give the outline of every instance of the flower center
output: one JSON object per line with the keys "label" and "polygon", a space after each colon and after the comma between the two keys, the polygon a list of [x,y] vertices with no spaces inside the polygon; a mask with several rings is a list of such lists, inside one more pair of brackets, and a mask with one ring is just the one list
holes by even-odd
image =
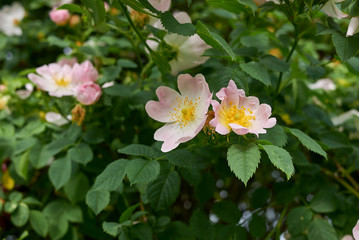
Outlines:
{"label": "flower center", "polygon": [[14,19],[13,22],[14,25],[18,26],[20,24],[20,20],[16,19]]}
{"label": "flower center", "polygon": [[195,120],[195,115],[197,106],[200,99],[200,97],[196,99],[190,99],[187,97],[177,97],[174,103],[174,104],[170,106],[173,107],[173,110],[169,112],[170,113],[166,116],[170,116],[170,121],[172,121],[179,124],[179,125],[181,129],[186,126],[191,122]]}
{"label": "flower center", "polygon": [[70,82],[69,80],[64,78],[59,78],[61,79],[56,79],[55,81],[58,86],[61,87],[67,87],[67,86]]}
{"label": "flower center", "polygon": [[247,128],[251,126],[251,121],[256,119],[255,116],[252,116],[253,113],[250,108],[244,108],[243,106],[239,108],[235,105],[231,105],[230,107],[226,108],[222,108],[219,113],[221,123],[228,128],[231,128],[227,125],[233,123]]}

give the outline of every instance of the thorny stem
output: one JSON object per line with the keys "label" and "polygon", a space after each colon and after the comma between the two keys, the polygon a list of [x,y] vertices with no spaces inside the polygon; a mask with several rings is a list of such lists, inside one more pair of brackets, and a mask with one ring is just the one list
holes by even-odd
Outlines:
{"label": "thorny stem", "polygon": [[283,210],[282,209],[281,215],[276,226],[272,230],[267,236],[265,239],[265,240],[269,240],[276,231],[276,239],[279,239],[280,231],[281,226],[287,211],[288,207],[288,205],[286,205]]}
{"label": "thorny stem", "polygon": [[330,171],[324,168],[322,168],[322,170],[326,175],[331,177],[333,178],[342,185],[349,191],[358,198],[359,198],[359,192],[357,191],[345,181],[342,179],[340,177],[337,173],[333,173]]}
{"label": "thorny stem", "polygon": [[153,51],[148,45],[144,39],[141,34],[135,26],[127,10],[125,5],[120,1],[118,1],[122,11],[125,15],[128,21],[132,28],[135,32],[144,45],[151,54]]}

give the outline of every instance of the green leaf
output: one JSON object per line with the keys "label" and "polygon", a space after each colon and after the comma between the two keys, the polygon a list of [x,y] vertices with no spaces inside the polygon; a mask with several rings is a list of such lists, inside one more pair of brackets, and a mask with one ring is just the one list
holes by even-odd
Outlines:
{"label": "green leaf", "polygon": [[263,65],[268,69],[274,71],[285,72],[289,70],[289,64],[286,62],[274,56],[270,55],[265,55],[260,59],[259,63]]}
{"label": "green leaf", "polygon": [[350,7],[349,14],[351,17],[355,17],[359,16],[359,0],[354,0],[354,3],[353,1]]}
{"label": "green leaf", "polygon": [[308,208],[304,207],[296,207],[291,210],[288,215],[287,220],[287,224],[289,232],[294,236],[304,232],[307,228],[309,224],[313,217],[313,214]]}
{"label": "green leaf", "polygon": [[335,229],[329,224],[327,220],[321,219],[315,219],[310,223],[308,231],[308,240],[336,240],[338,239],[336,235]]}
{"label": "green leaf", "polygon": [[16,209],[12,214],[11,217],[11,221],[15,226],[20,227],[24,226],[27,222],[29,218],[30,214],[30,211],[27,205],[23,203],[20,203]]}
{"label": "green leaf", "polygon": [[23,198],[23,194],[19,192],[15,191],[14,191],[10,193],[9,198],[10,201],[15,203],[19,203],[22,199]]}
{"label": "green leaf", "polygon": [[93,158],[93,154],[92,150],[89,145],[84,143],[81,143],[76,146],[70,149],[69,149],[68,153],[69,157],[72,161],[77,162],[81,164],[85,165],[90,162],[91,162]]}
{"label": "green leaf", "polygon": [[196,25],[197,33],[206,43],[213,47],[224,51],[230,56],[232,61],[236,61],[236,56],[232,49],[224,39],[219,35],[215,33],[210,31],[206,25],[205,25],[200,21],[198,21]]}
{"label": "green leaf", "polygon": [[160,164],[156,161],[152,160],[136,159],[132,159],[126,166],[125,172],[127,175],[130,181],[131,185],[133,184],[140,183],[148,183],[156,179],[160,172]]}
{"label": "green leaf", "polygon": [[194,25],[190,23],[186,23],[182,24],[178,22],[170,11],[167,11],[161,14],[161,22],[164,27],[170,32],[185,36],[190,36],[195,34],[196,33],[196,29]]}
{"label": "green leaf", "polygon": [[102,226],[103,230],[103,231],[112,236],[115,237],[119,234],[119,232],[121,225],[119,223],[113,222],[103,222]]}
{"label": "green leaf", "polygon": [[294,174],[295,170],[293,164],[292,158],[288,152],[284,149],[273,145],[261,145],[261,146],[266,152],[270,160],[273,164],[275,166],[286,174],[288,180]]}
{"label": "green leaf", "polygon": [[124,177],[125,177],[125,169],[129,161],[125,159],[119,159],[109,164],[101,174],[97,176],[93,188],[94,190],[117,191],[122,182]]}
{"label": "green leaf", "polygon": [[164,56],[163,57],[160,53],[151,51],[151,57],[153,61],[161,72],[164,73],[172,72],[171,71],[171,67],[169,63]]}
{"label": "green leaf", "polygon": [[59,189],[67,183],[71,176],[72,167],[71,162],[67,157],[64,157],[57,160],[56,160],[50,165],[49,172],[48,172],[50,180],[54,186],[57,191]]}
{"label": "green leaf", "polygon": [[149,224],[144,223],[134,224],[130,231],[131,240],[132,239],[145,240],[149,240],[153,239],[153,235],[151,227],[150,228]]}
{"label": "green leaf", "polygon": [[256,238],[263,239],[263,238],[266,233],[266,222],[264,217],[260,216],[255,214],[256,215],[253,215],[251,220],[249,224],[249,231],[252,236]]}
{"label": "green leaf", "polygon": [[89,13],[78,5],[76,4],[65,4],[60,7],[56,9],[66,9],[70,11],[70,12],[81,13],[79,14],[84,14]]}
{"label": "green leaf", "polygon": [[99,191],[91,189],[87,194],[86,197],[86,203],[93,211],[96,215],[100,213],[109,203],[110,201],[110,193],[107,191]]}
{"label": "green leaf", "polygon": [[75,203],[85,198],[86,194],[90,187],[90,184],[88,179],[85,174],[84,174],[80,172],[71,177],[69,181],[67,183],[64,188],[64,191],[68,198],[72,203]]}
{"label": "green leaf", "polygon": [[241,213],[237,206],[233,202],[229,201],[222,201],[220,202],[216,202],[213,206],[213,212],[222,220],[228,223],[232,223],[234,224],[238,223],[240,219],[242,214]]}
{"label": "green leaf", "polygon": [[50,217],[46,216],[49,220],[49,234],[52,240],[58,240],[65,236],[65,235],[68,230],[69,224],[65,216],[66,215],[60,215],[59,217],[55,218]]}
{"label": "green leaf", "polygon": [[257,6],[254,1],[250,0],[236,0],[239,2],[244,5],[245,5],[251,8],[252,12],[255,13],[258,7]]}
{"label": "green leaf", "polygon": [[118,149],[118,152],[121,153],[129,155],[137,156],[141,156],[151,158],[153,158],[155,153],[154,149],[148,146],[140,144],[132,144],[130,145],[125,147],[121,149]]}
{"label": "green leaf", "polygon": [[270,77],[268,72],[260,63],[254,62],[251,62],[247,63],[241,63],[240,66],[241,69],[252,77],[258,80],[264,84],[266,86],[270,86],[271,84]]}
{"label": "green leaf", "polygon": [[315,194],[313,198],[310,203],[310,207],[316,212],[321,213],[328,213],[336,211],[338,207],[338,202],[335,196],[335,193],[331,190],[324,189]]}
{"label": "green leaf", "polygon": [[31,137],[29,138],[21,139],[20,141],[16,143],[16,149],[14,153],[15,153],[15,155],[19,154],[31,148],[37,144],[38,142],[36,138]]}
{"label": "green leaf", "polygon": [[346,61],[348,60],[356,54],[358,50],[357,47],[359,44],[359,39],[358,39],[354,37],[347,37],[340,34],[336,32],[335,31],[332,35],[333,44],[334,44],[336,51],[342,61]]}
{"label": "green leaf", "polygon": [[299,129],[289,128],[284,128],[288,131],[293,135],[298,138],[301,143],[308,149],[323,156],[323,157],[327,158],[327,154],[326,153],[318,143]]}
{"label": "green leaf", "polygon": [[45,129],[46,128],[43,122],[39,120],[33,120],[35,121],[30,121],[25,127],[21,128],[21,129],[16,135],[17,138],[28,138],[31,136],[37,135],[43,132]]}
{"label": "green leaf", "polygon": [[147,186],[147,195],[150,205],[156,210],[160,210],[165,208],[171,205],[176,199],[179,194],[180,184],[180,177],[176,171],[165,172],[160,174],[158,178]]}
{"label": "green leaf", "polygon": [[232,145],[228,150],[227,154],[227,158],[228,164],[232,172],[246,185],[248,181],[252,176],[256,170],[260,161],[260,152],[257,145],[253,143],[251,143],[245,146],[237,145]]}
{"label": "green leaf", "polygon": [[35,210],[31,210],[30,213],[30,222],[31,226],[38,235],[45,238],[49,230],[49,225],[47,220],[43,213],[39,211]]}
{"label": "green leaf", "polygon": [[48,42],[50,46],[54,46],[62,48],[68,47],[72,44],[71,43],[70,41],[66,39],[62,39],[53,35],[52,35],[47,38],[47,42]]}
{"label": "green leaf", "polygon": [[207,216],[202,212],[198,209],[196,209],[193,213],[190,219],[190,226],[196,237],[200,240],[213,240],[215,237],[214,230],[210,223],[209,222],[209,217]]}
{"label": "green leaf", "polygon": [[84,4],[92,16],[96,25],[97,25],[104,21],[106,14],[103,1],[101,0],[81,0]]}
{"label": "green leaf", "polygon": [[191,167],[195,160],[195,156],[190,152],[187,150],[183,149],[180,149],[172,151],[171,152],[167,154],[165,158],[170,162],[175,165],[179,167]]}
{"label": "green leaf", "polygon": [[26,180],[29,168],[28,169],[29,163],[29,155],[30,151],[26,151],[26,152],[19,156],[16,156],[13,160],[13,161],[15,168],[16,173],[21,177]]}
{"label": "green leaf", "polygon": [[127,208],[121,215],[119,221],[121,223],[123,223],[131,218],[133,211],[140,205],[139,203],[134,205],[133,205]]}
{"label": "green leaf", "polygon": [[52,153],[47,150],[47,146],[36,145],[36,146],[31,149],[29,156],[29,160],[31,164],[34,168],[38,169],[42,168],[48,164],[51,159],[53,155]]}
{"label": "green leaf", "polygon": [[260,135],[260,139],[267,140],[277,146],[282,147],[287,143],[287,135],[283,127],[277,124],[274,127],[267,129],[267,133],[266,134],[262,134]]}

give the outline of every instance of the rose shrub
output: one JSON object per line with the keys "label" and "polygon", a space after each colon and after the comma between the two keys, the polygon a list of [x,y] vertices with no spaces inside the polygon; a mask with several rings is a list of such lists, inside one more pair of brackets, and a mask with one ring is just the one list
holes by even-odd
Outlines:
{"label": "rose shrub", "polygon": [[316,240],[359,239],[359,47],[359,0],[275,0],[177,0],[47,0],[16,1],[4,0],[0,3],[0,222],[0,239],[49,239],[192,240],[269,239]]}

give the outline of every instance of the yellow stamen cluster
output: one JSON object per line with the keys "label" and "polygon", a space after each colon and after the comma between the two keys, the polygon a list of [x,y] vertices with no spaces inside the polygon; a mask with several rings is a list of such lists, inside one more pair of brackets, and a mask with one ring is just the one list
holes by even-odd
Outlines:
{"label": "yellow stamen cluster", "polygon": [[178,123],[181,129],[186,126],[195,119],[195,115],[197,106],[200,99],[200,97],[195,99],[190,99],[187,97],[177,97],[171,107],[173,107],[173,110],[169,112],[168,116],[170,117],[170,121],[177,123]]}
{"label": "yellow stamen cluster", "polygon": [[226,108],[222,108],[219,113],[220,119],[221,122],[223,126],[225,126],[230,129],[231,128],[227,125],[231,123],[237,124],[244,127],[250,127],[251,125],[251,121],[256,119],[255,116],[252,116],[253,113],[250,108],[244,108],[243,106],[239,108],[235,105],[231,105],[231,106]]}
{"label": "yellow stamen cluster", "polygon": [[20,24],[20,20],[16,19],[14,19],[13,22],[14,25],[18,26]]}
{"label": "yellow stamen cluster", "polygon": [[66,87],[70,82],[70,80],[63,78],[59,78],[61,79],[55,79],[56,84],[60,87]]}

